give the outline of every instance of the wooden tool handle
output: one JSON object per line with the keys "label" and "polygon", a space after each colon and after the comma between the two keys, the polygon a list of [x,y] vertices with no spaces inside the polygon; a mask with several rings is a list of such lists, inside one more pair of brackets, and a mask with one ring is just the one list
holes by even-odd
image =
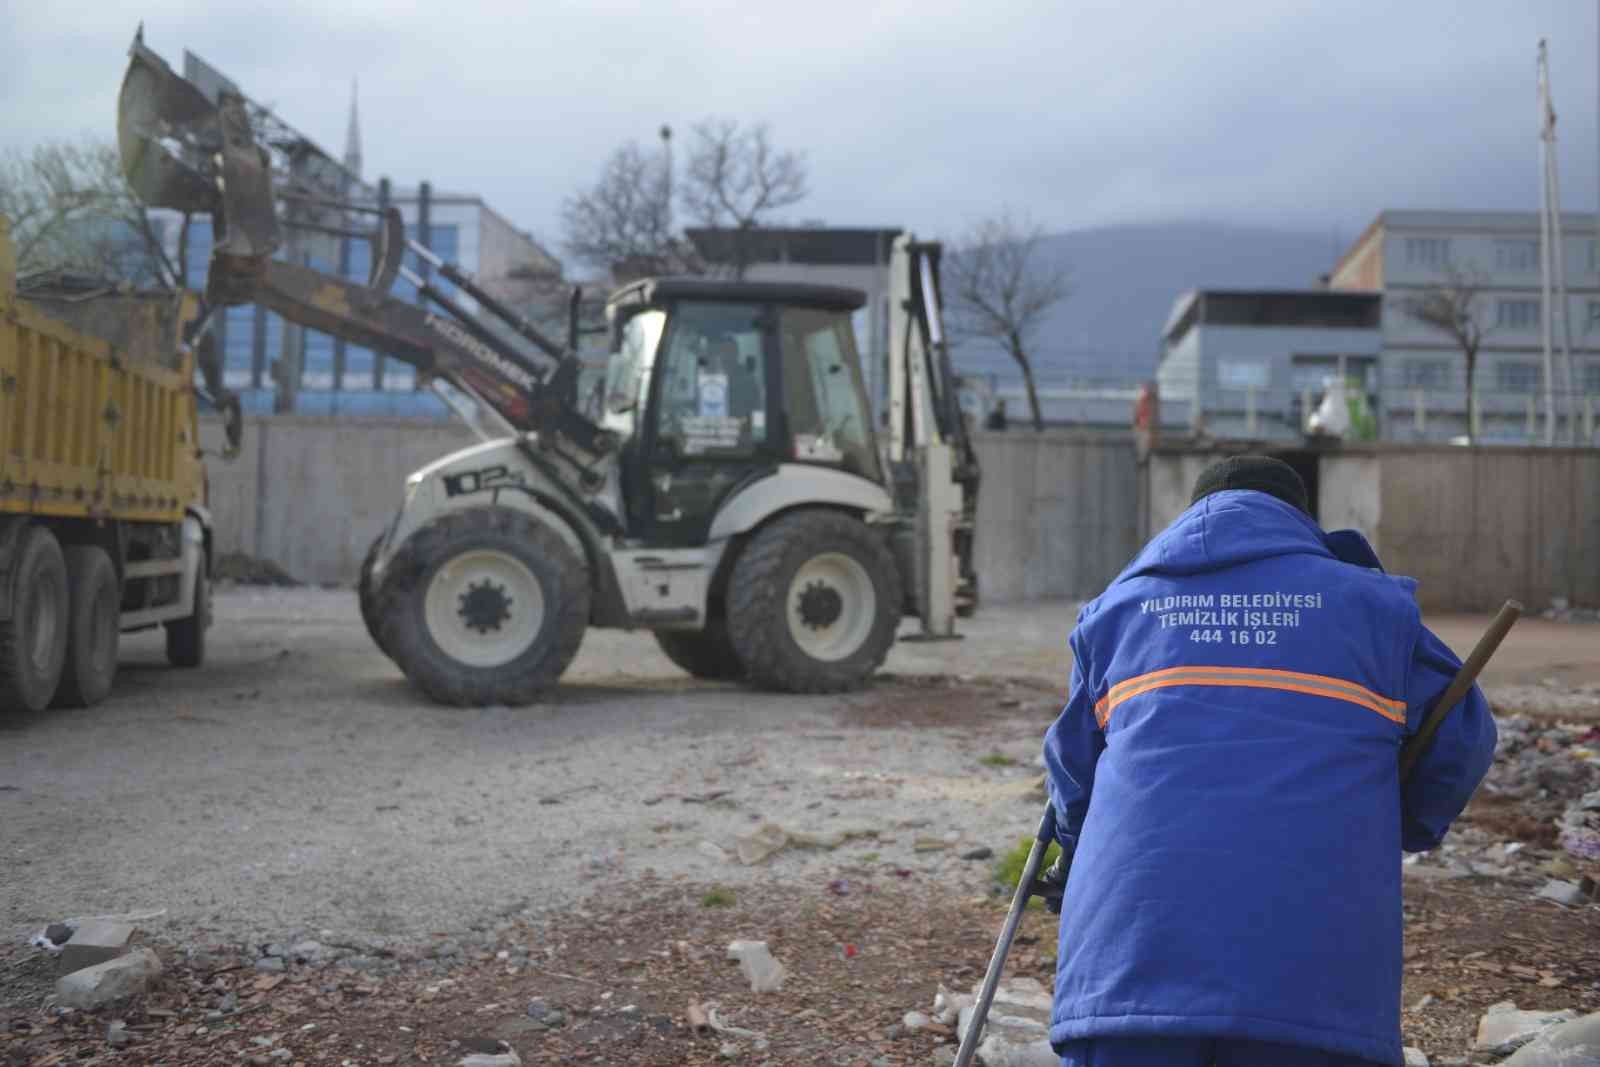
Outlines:
{"label": "wooden tool handle", "polygon": [[1507,600],[1497,614],[1447,688],[1429,712],[1420,729],[1402,747],[1399,764],[1400,781],[1405,783],[1449,712],[1465,698],[1478,676],[1522,613],[1523,606],[1515,600]]}

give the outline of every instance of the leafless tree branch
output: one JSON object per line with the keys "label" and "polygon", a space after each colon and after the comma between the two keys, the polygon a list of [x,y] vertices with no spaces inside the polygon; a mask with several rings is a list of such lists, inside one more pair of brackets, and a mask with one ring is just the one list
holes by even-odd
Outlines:
{"label": "leafless tree branch", "polygon": [[685,247],[674,228],[671,164],[666,150],[649,151],[632,141],[617,149],[606,162],[601,178],[593,187],[570,198],[563,207],[564,244],[570,253],[589,265],[621,274],[671,273],[691,268]]}
{"label": "leafless tree branch", "polygon": [[106,140],[44,142],[28,153],[14,149],[0,156],[0,212],[11,220],[20,274],[52,270],[72,270],[135,282],[155,280],[166,286],[181,284],[181,276],[163,251],[161,239],[147,212],[123,178],[117,147]]}
{"label": "leafless tree branch", "polygon": [[1024,379],[1035,429],[1044,428],[1029,353],[1038,329],[1052,309],[1071,295],[1070,270],[1063,264],[1048,261],[1039,246],[1045,235],[1041,225],[1008,212],[981,221],[944,258],[943,275],[948,307],[947,325],[953,339],[981,340],[1000,346],[1017,362]]}
{"label": "leafless tree branch", "polygon": [[762,124],[745,126],[728,119],[707,119],[693,128],[696,140],[689,159],[682,197],[683,207],[703,225],[733,230],[733,272],[741,278],[748,266],[753,244],[751,236],[773,213],[800,202],[808,195],[807,170],[803,157],[793,151],[780,151],[773,145],[769,128]]}
{"label": "leafless tree branch", "polygon": [[1467,401],[1467,441],[1471,444],[1475,437],[1477,400],[1474,389],[1477,357],[1482,344],[1493,331],[1481,298],[1487,280],[1480,271],[1450,263],[1444,267],[1442,281],[1428,288],[1422,296],[1403,305],[1403,311],[1415,320],[1449,337],[1463,355]]}

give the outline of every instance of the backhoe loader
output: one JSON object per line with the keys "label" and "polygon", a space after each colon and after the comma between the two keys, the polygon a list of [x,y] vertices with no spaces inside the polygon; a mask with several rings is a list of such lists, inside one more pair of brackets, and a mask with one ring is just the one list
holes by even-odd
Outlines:
{"label": "backhoe loader", "polygon": [[[209,98],[135,38],[119,101],[119,137],[125,174],[146,204],[212,216],[216,234],[205,293],[209,307],[257,303],[293,321],[404,360],[470,402],[491,438],[410,474],[397,515],[371,548],[360,575],[361,613],[377,645],[430,697],[450,705],[527,704],[562,677],[589,626],[650,629],[669,658],[693,675],[791,692],[835,692],[859,687],[881,666],[905,614],[921,614],[927,632],[944,637],[977,599],[971,547],[978,469],[957,408],[938,312],[938,246],[903,237],[896,246],[895,360],[887,442],[873,423],[851,321],[865,296],[846,288],[675,277],[640,280],[613,293],[605,309],[612,350],[597,404],[579,387],[575,319],[565,344],[552,340],[463,272],[407,237],[397,210],[360,202],[335,205],[346,218],[372,217],[372,271],[363,284],[277,257],[288,221],[278,205],[306,192],[285,187],[251,124],[244,98],[221,87]],[[457,288],[450,293],[403,265],[408,250]],[[403,301],[388,291],[399,276],[416,288],[427,305]]]}

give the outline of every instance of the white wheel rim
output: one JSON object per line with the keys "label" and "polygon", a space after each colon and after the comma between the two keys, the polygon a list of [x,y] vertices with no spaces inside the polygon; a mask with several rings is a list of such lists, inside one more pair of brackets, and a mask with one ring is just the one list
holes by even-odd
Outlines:
{"label": "white wheel rim", "polygon": [[513,661],[533,644],[544,622],[545,602],[542,587],[532,571],[518,559],[496,550],[472,550],[447,560],[433,573],[424,596],[424,618],[431,637],[444,654],[466,666],[491,669]]}
{"label": "white wheel rim", "polygon": [[812,557],[799,568],[790,584],[786,604],[789,633],[803,652],[814,659],[831,662],[846,658],[859,650],[870,636],[876,616],[876,589],[868,572],[857,560],[843,553],[831,552]]}

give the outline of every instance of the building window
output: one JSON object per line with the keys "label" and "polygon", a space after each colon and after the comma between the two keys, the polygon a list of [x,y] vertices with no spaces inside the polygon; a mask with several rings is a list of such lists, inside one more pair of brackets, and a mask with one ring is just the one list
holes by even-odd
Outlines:
{"label": "building window", "polygon": [[1405,254],[1408,263],[1419,266],[1444,267],[1450,260],[1450,241],[1446,238],[1407,237],[1405,241]]}
{"label": "building window", "polygon": [[1406,388],[1435,390],[1447,388],[1450,378],[1450,364],[1448,360],[1414,359],[1403,362],[1403,383]]}
{"label": "building window", "polygon": [[1223,360],[1218,363],[1218,381],[1221,388],[1241,390],[1252,388],[1266,388],[1270,379],[1270,372],[1267,364],[1259,361]]}
{"label": "building window", "polygon": [[1538,324],[1539,314],[1539,301],[1528,299],[1503,299],[1496,302],[1496,327],[1511,329],[1530,329]]}
{"label": "building window", "polygon": [[1600,397],[1600,361],[1591,361],[1586,365],[1583,380],[1583,390],[1586,395]]}
{"label": "building window", "polygon": [[1511,272],[1530,272],[1537,269],[1539,259],[1539,243],[1535,240],[1496,240],[1495,245],[1496,269]]}
{"label": "building window", "polygon": [[1539,389],[1540,371],[1538,363],[1522,361],[1505,361],[1496,365],[1496,379],[1498,391],[1508,393],[1534,393]]}
{"label": "building window", "polygon": [[1591,240],[1587,242],[1588,254],[1588,268],[1591,273],[1600,272],[1600,241]]}
{"label": "building window", "polygon": [[1585,312],[1585,322],[1584,329],[1586,333],[1600,332],[1600,300],[1591,299],[1586,301]]}

